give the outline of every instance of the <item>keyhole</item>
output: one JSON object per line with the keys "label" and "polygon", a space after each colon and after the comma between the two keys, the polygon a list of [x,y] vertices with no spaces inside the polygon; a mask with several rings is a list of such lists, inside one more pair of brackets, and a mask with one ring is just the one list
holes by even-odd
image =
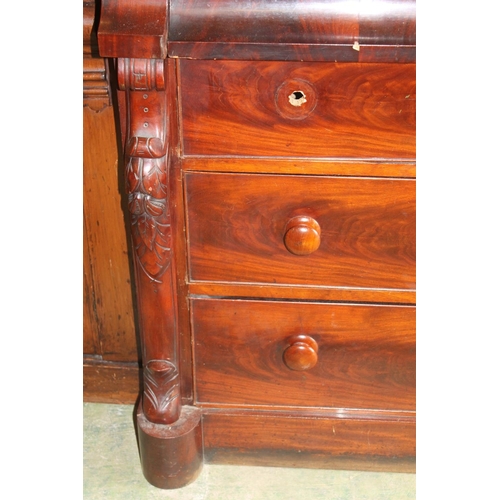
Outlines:
{"label": "keyhole", "polygon": [[306,97],[306,96],[302,91],[298,90],[293,92],[289,96],[289,101],[291,105],[298,107],[302,105],[303,103],[307,102]]}

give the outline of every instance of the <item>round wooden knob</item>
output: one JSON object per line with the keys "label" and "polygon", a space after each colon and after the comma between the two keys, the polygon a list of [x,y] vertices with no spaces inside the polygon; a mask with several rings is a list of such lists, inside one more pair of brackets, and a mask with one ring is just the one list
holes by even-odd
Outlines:
{"label": "round wooden knob", "polygon": [[288,345],[283,354],[283,358],[284,362],[289,369],[299,371],[307,370],[315,366],[318,358],[317,354],[318,350],[318,346],[315,340],[309,336],[305,335],[295,335],[287,339]]}
{"label": "round wooden knob", "polygon": [[306,216],[297,216],[289,220],[285,228],[284,242],[285,246],[289,252],[295,255],[307,255],[312,253],[317,250],[321,242],[321,230],[317,221],[310,217]]}

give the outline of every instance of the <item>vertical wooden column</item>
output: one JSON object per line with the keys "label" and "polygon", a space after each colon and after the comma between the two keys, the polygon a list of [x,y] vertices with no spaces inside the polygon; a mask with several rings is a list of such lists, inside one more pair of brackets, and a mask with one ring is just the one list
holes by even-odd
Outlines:
{"label": "vertical wooden column", "polygon": [[163,0],[102,0],[98,37],[100,56],[117,59],[120,110],[123,140],[127,198],[130,214],[142,356],[144,389],[137,412],[138,434],[142,466],[145,478],[155,486],[166,489],[182,487],[195,479],[201,470],[203,461],[201,423],[201,411],[195,407],[182,405],[177,309],[175,259],[171,225],[173,204],[169,191],[169,139],[170,121],[176,108],[175,93],[168,91],[167,75],[176,75],[173,71],[169,72],[166,47],[167,39],[169,1]]}
{"label": "vertical wooden column", "polygon": [[134,252],[143,366],[143,391],[141,404],[137,414],[139,439],[144,474],[151,483],[160,488],[174,488],[183,486],[196,478],[202,466],[201,411],[193,407],[183,407],[181,398],[175,274],[175,258],[173,250],[171,223],[172,216],[169,192],[169,114],[175,103],[168,102],[165,59],[135,59],[119,58],[118,63],[118,86],[125,94],[125,108],[119,111],[126,116],[126,132],[124,140],[126,187],[131,224],[131,234]]}
{"label": "vertical wooden column", "polygon": [[125,141],[125,165],[126,185],[131,221],[131,231],[135,260],[137,284],[140,296],[140,320],[144,374],[143,406],[145,417],[153,423],[170,424],[179,418],[181,404],[179,390],[178,349],[176,331],[176,309],[173,276],[173,262],[171,226],[171,215],[169,207],[167,149],[168,118],[166,97],[164,60],[130,59],[118,59],[118,87],[126,92],[126,103],[127,129]]}

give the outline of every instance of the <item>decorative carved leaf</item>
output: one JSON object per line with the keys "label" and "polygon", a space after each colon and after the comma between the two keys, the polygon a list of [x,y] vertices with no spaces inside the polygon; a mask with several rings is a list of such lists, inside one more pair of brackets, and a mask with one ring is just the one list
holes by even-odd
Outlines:
{"label": "decorative carved leaf", "polygon": [[[169,265],[171,257],[171,235],[170,216],[168,212],[166,162],[166,158],[156,159],[131,158],[127,166],[127,176],[129,190],[134,186],[135,190],[129,192],[129,210],[131,214],[132,233],[136,255],[143,270],[152,280],[159,282],[162,275]],[[155,194],[161,196],[156,198]]]}
{"label": "decorative carved leaf", "polygon": [[129,193],[133,193],[140,190],[141,179],[142,159],[136,158],[130,158],[126,169],[127,187]]}
{"label": "decorative carved leaf", "polygon": [[153,251],[156,234],[157,231],[156,226],[154,219],[146,214],[145,214],[138,218],[137,225],[138,230],[142,241],[150,251]]}
{"label": "decorative carved leaf", "polygon": [[129,197],[129,211],[134,215],[141,215],[144,211],[142,196],[140,193],[135,193]]}
{"label": "decorative carved leaf", "polygon": [[167,178],[166,174],[159,166],[160,162],[152,160],[152,161],[145,162],[142,181],[144,193],[146,193],[153,198],[159,199],[163,199],[167,197]]}
{"label": "decorative carved leaf", "polygon": [[165,203],[157,199],[153,199],[149,196],[145,198],[145,204],[144,209],[150,216],[155,217],[160,217],[166,211]]}
{"label": "decorative carved leaf", "polygon": [[171,362],[167,360],[152,360],[144,367],[144,394],[151,407],[151,411],[159,413],[166,413],[171,405],[175,404],[175,400],[179,397],[179,375],[176,366]]}

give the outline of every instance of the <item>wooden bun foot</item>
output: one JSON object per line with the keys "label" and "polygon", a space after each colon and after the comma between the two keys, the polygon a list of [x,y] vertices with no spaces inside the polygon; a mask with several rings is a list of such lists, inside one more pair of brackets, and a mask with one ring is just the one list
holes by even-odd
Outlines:
{"label": "wooden bun foot", "polygon": [[145,417],[142,410],[142,404],[138,404],[137,421],[139,444],[143,473],[145,477],[153,486],[164,489],[174,489],[182,487],[190,483],[196,479],[201,471],[203,463],[203,454],[201,424],[201,411],[197,408],[189,406],[183,406],[178,420],[170,425],[162,425],[149,422]]}

